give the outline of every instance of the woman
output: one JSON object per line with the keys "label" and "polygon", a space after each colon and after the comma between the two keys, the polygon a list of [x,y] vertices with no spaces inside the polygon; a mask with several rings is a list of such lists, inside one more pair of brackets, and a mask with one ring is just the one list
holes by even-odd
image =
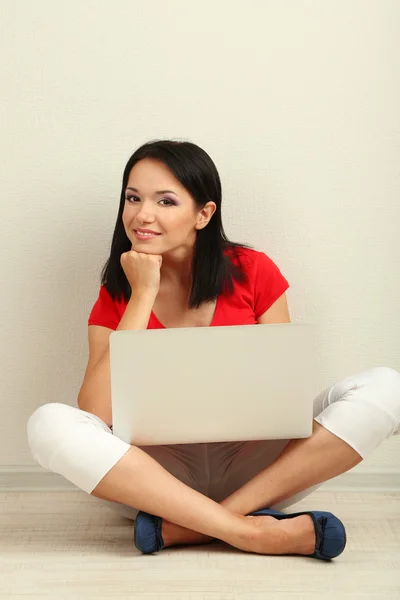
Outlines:
{"label": "woman", "polygon": [[[103,270],[99,296],[89,316],[89,360],[76,407],[55,403],[40,406],[28,420],[28,438],[33,457],[45,468],[60,474],[78,487],[135,520],[135,545],[145,553],[178,544],[199,544],[218,539],[244,551],[266,554],[298,554],[328,560],[341,554],[347,541],[343,524],[331,513],[312,511],[291,515],[265,508],[285,509],[313,491],[319,484],[354,467],[373,452],[383,440],[399,432],[400,404],[400,373],[390,368],[376,367],[338,381],[314,399],[313,435],[307,439],[140,447],[131,446],[112,434],[111,398],[108,339],[112,330],[234,325],[290,322],[286,294],[289,284],[272,260],[249,246],[228,241],[221,222],[221,183],[214,163],[205,151],[190,142],[156,141],[145,144],[132,155],[124,170],[119,210],[109,258]],[[207,376],[207,362],[198,368]]]}

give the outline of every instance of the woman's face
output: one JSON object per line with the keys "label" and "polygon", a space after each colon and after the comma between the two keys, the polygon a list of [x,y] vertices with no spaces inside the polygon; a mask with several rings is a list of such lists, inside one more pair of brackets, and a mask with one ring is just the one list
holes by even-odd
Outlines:
{"label": "woman's face", "polygon": [[[139,252],[154,254],[161,254],[179,248],[193,248],[196,237],[196,230],[201,229],[207,225],[216,208],[216,203],[208,202],[203,209],[197,210],[194,200],[189,193],[162,162],[145,158],[136,163],[130,172],[125,193],[125,202],[122,219],[126,234],[132,244],[133,249]],[[155,237],[149,237],[141,240],[136,237],[134,230],[138,228],[147,229],[160,234]]]}

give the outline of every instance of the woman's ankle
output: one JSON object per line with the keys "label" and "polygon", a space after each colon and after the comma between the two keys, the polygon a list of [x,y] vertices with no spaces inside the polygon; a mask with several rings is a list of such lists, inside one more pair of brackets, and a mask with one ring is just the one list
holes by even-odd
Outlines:
{"label": "woman's ankle", "polygon": [[252,522],[251,518],[235,513],[233,513],[234,520],[232,520],[232,525],[228,534],[222,538],[220,540],[238,549],[245,550],[249,549],[257,538],[258,533],[257,529]]}
{"label": "woman's ankle", "polygon": [[180,526],[163,519],[162,522],[162,527],[161,531],[165,547],[177,545],[184,545],[203,544],[210,543],[214,538],[205,535]]}

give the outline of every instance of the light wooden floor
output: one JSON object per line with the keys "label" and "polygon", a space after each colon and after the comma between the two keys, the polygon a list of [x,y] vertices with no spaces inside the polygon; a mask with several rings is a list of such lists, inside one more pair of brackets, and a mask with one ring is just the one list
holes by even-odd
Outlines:
{"label": "light wooden floor", "polygon": [[79,491],[57,492],[4,492],[0,494],[0,598],[62,600],[66,599],[83,600],[101,599],[224,600],[238,599],[261,600],[294,598],[304,600],[313,599],[367,598],[371,599],[400,599],[400,493],[358,493],[317,491],[289,511],[317,509],[332,511],[344,521],[348,537],[347,547],[340,557],[330,563],[299,556],[264,556],[243,553],[221,543],[204,546],[166,549],[156,555],[143,555],[134,548],[132,523]]}

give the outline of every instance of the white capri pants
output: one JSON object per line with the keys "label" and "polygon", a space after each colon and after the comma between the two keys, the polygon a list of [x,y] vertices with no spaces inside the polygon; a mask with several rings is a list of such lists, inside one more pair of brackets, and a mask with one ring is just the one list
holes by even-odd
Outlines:
{"label": "white capri pants", "polygon": [[[43,468],[62,475],[80,489],[90,494],[102,479],[125,454],[131,446],[115,436],[112,431],[99,417],[75,407],[59,403],[49,403],[38,408],[30,417],[27,424],[28,440],[33,457]],[[340,380],[320,393],[314,400],[314,419],[324,427],[351,446],[364,460],[386,439],[399,433],[400,411],[400,374],[393,369],[385,367],[375,367]],[[281,454],[290,439],[149,446],[140,447],[175,477],[190,487],[219,503],[273,462]],[[93,497],[128,518],[134,519],[138,511],[130,506]],[[280,510],[294,504],[315,490],[320,484],[309,488],[271,507]]]}

